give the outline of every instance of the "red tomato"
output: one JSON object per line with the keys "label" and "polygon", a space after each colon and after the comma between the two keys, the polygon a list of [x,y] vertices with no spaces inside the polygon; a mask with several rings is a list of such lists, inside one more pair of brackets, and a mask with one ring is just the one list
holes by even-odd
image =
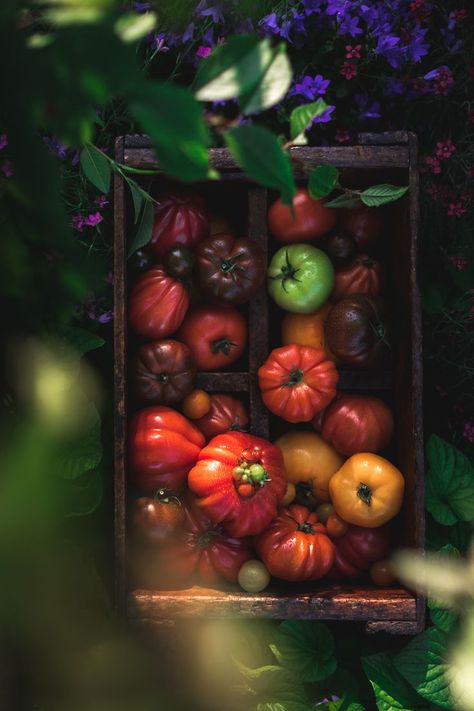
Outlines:
{"label": "red tomato", "polygon": [[299,188],[293,199],[294,216],[290,207],[284,204],[280,198],[273,203],[268,212],[268,222],[271,233],[279,242],[288,243],[306,242],[321,237],[334,228],[337,220],[336,210],[325,207],[324,200],[315,200],[311,198],[307,189]]}
{"label": "red tomato", "polygon": [[188,346],[192,354],[198,370],[211,371],[223,369],[230,365],[242,355],[247,341],[247,323],[241,313],[234,309],[216,307],[200,306],[188,312],[177,337]]}
{"label": "red tomato", "polygon": [[329,515],[326,522],[326,526],[327,532],[330,538],[338,538],[345,534],[348,530],[349,524],[337,515],[334,513]]}
{"label": "red tomato", "polygon": [[129,425],[129,461],[132,483],[141,489],[150,492],[166,487],[175,492],[183,487],[188,473],[195,463],[205,442],[203,435],[180,413],[170,408],[161,406],[143,408],[135,414]]}
{"label": "red tomato", "polygon": [[255,543],[256,551],[261,558],[272,575],[284,580],[297,582],[322,578],[331,569],[334,559],[334,545],[326,534],[326,529],[324,525],[318,522],[316,514],[311,512],[307,507],[298,505],[291,505],[285,509],[282,509],[266,530],[256,538]]}
{"label": "red tomato", "polygon": [[273,350],[267,360],[258,370],[259,384],[264,404],[273,413],[292,423],[309,421],[320,411],[326,407],[335,396],[338,373],[333,362],[328,360],[324,350],[294,344],[290,344]]}
{"label": "red tomato", "polygon": [[164,338],[177,330],[183,321],[189,305],[188,295],[182,284],[168,275],[162,266],[157,266],[144,273],[136,282],[131,291],[129,299],[129,310],[128,314],[130,326],[138,335],[150,340]]}
{"label": "red tomato", "polygon": [[335,548],[334,571],[345,577],[354,578],[359,577],[363,571],[368,570],[373,563],[385,557],[389,551],[390,545],[387,533],[384,528],[366,528],[353,525],[349,525],[348,531],[342,536],[333,540]]}
{"label": "red tomato", "polygon": [[164,489],[160,489],[153,498],[149,497],[140,497],[133,502],[131,514],[131,523],[134,534],[141,542],[152,545],[160,544],[169,539],[182,527],[185,517],[185,512],[181,502],[176,496],[170,495]]}
{"label": "red tomato", "polygon": [[209,217],[202,197],[194,194],[171,194],[159,198],[159,204],[155,210],[155,218],[150,246],[156,256],[161,259],[170,248],[177,244],[192,247],[209,234]]}
{"label": "red tomato", "polygon": [[264,529],[276,514],[278,505],[285,494],[287,485],[282,454],[279,448],[261,438],[239,432],[230,432],[215,437],[201,452],[197,463],[188,475],[188,486],[199,498],[198,504],[209,518],[216,523],[222,523],[229,535],[239,537],[258,534]]}
{"label": "red tomato", "polygon": [[388,406],[378,398],[371,396],[352,394],[342,394],[325,410],[322,427],[322,435],[325,440],[332,444],[337,451],[347,456],[362,452],[376,453],[384,449],[389,443],[393,435],[394,425],[393,416]]}
{"label": "red tomato", "polygon": [[353,237],[359,249],[364,250],[372,246],[378,240],[383,228],[383,221],[379,209],[365,206],[361,206],[350,209],[344,209],[340,211],[340,223],[342,230],[352,237]]}
{"label": "red tomato", "polygon": [[224,394],[213,394],[211,397],[211,405],[210,409],[205,415],[200,418],[195,420],[194,423],[203,434],[208,442],[217,435],[224,433],[230,430],[245,430],[248,425],[249,421],[247,410],[243,403],[233,396]]}
{"label": "red tomato", "polygon": [[182,580],[196,575],[206,584],[216,583],[223,579],[232,582],[237,582],[238,574],[242,564],[254,556],[252,537],[234,538],[226,534],[219,525],[211,522],[195,502],[190,502],[186,507],[186,521],[182,532],[173,545],[169,546],[162,563],[164,576],[168,575],[173,579]]}
{"label": "red tomato", "polygon": [[353,294],[363,294],[374,297],[379,295],[381,286],[381,268],[379,262],[364,254],[360,254],[353,262],[346,266],[340,268],[335,271],[335,278],[333,290],[331,296],[331,301],[337,301]]}

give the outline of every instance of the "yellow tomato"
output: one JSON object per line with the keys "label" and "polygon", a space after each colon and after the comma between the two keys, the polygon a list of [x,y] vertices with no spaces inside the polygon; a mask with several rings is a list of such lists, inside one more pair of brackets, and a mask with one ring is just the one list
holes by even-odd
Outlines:
{"label": "yellow tomato", "polygon": [[282,323],[282,345],[294,344],[318,348],[322,348],[331,359],[332,357],[327,349],[324,328],[325,321],[332,305],[326,304],[316,312],[311,314],[297,314],[289,313],[284,316]]}
{"label": "yellow tomato", "polygon": [[293,502],[295,498],[296,494],[296,488],[294,484],[288,481],[287,483],[287,487],[286,492],[283,498],[280,503],[281,506],[286,506]]}
{"label": "yellow tomato", "polygon": [[371,528],[379,527],[389,521],[400,511],[403,499],[405,482],[402,473],[392,464],[381,456],[370,453],[359,453],[350,457],[334,475],[329,482],[329,493],[337,514],[346,521],[355,525]]}
{"label": "yellow tomato", "polygon": [[[344,459],[333,447],[314,432],[301,430],[293,430],[280,437],[275,443],[282,451],[288,481],[294,484],[298,490],[305,487],[308,494],[318,502],[329,502],[328,484],[331,477],[344,464]],[[307,503],[312,503],[310,499]]]}

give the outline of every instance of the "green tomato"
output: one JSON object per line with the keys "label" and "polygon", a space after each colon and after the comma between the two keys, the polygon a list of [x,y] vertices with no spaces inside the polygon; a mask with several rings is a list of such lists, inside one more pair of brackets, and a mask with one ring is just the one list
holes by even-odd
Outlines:
{"label": "green tomato", "polygon": [[247,592],[253,593],[262,591],[267,587],[270,581],[270,575],[264,564],[259,560],[248,560],[241,567],[238,574],[238,581],[241,588]]}
{"label": "green tomato", "polygon": [[334,282],[334,271],[331,261],[324,251],[307,244],[295,244],[283,247],[276,252],[272,259],[267,271],[268,287],[269,294],[278,305],[285,310],[296,313],[311,313],[319,309],[327,300],[332,290]]}

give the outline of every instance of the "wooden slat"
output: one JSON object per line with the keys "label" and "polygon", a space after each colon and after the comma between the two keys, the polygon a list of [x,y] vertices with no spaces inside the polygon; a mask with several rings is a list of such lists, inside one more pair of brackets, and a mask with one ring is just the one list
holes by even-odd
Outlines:
{"label": "wooden slat", "polygon": [[248,392],[250,388],[250,376],[248,372],[201,372],[197,374],[196,387],[203,389],[210,392]]}

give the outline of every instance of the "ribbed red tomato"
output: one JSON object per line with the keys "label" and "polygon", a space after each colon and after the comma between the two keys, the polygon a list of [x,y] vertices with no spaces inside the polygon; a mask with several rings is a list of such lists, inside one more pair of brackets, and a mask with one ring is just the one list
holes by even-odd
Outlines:
{"label": "ribbed red tomato", "polygon": [[179,340],[183,341],[191,351],[198,370],[210,371],[223,369],[230,365],[242,355],[247,341],[247,324],[243,315],[238,311],[234,309],[206,306],[199,306],[189,312],[184,320],[178,335]]}
{"label": "ribbed red tomato", "polygon": [[205,415],[198,419],[194,420],[194,423],[203,434],[208,442],[217,435],[224,433],[230,430],[245,430],[249,424],[249,419],[246,407],[241,401],[231,395],[221,394],[213,394],[211,397],[211,406],[209,411]]}
{"label": "ribbed red tomato", "polygon": [[168,194],[159,198],[159,204],[155,210],[155,218],[150,246],[157,257],[161,259],[169,249],[175,245],[180,244],[188,247],[192,247],[209,234],[209,216],[205,206],[204,200],[199,194]]}
{"label": "ribbed red tomato", "polygon": [[352,394],[341,394],[329,406],[325,411],[322,426],[322,435],[324,439],[332,444],[337,451],[344,455],[349,456],[361,452],[370,452],[375,453],[384,449],[389,443],[393,435],[394,425],[393,415],[389,407],[381,399],[371,396]]}
{"label": "ribbed red tomato", "polygon": [[335,271],[335,278],[333,290],[331,296],[331,301],[337,301],[353,294],[363,294],[374,297],[379,295],[381,286],[381,270],[380,263],[367,255],[361,254],[354,259],[350,264],[340,268]]}
{"label": "ribbed red tomato", "polygon": [[359,577],[364,571],[368,570],[373,563],[385,557],[389,551],[390,547],[389,537],[385,528],[366,528],[353,525],[349,525],[348,531],[341,537],[334,539],[335,552],[334,563],[334,571],[345,577],[354,578]]}
{"label": "ribbed red tomato", "polygon": [[267,360],[258,370],[259,384],[264,404],[273,413],[292,423],[309,421],[332,401],[336,393],[336,386],[339,376],[333,361],[328,360],[324,350],[295,344],[291,344],[273,350]]}
{"label": "ribbed red tomato", "polygon": [[313,200],[306,188],[299,188],[293,199],[293,212],[291,207],[284,204],[280,197],[273,203],[268,212],[268,222],[270,230],[275,238],[281,242],[288,243],[306,242],[321,237],[334,228],[337,218],[337,211],[330,208],[326,208],[323,200]]}
{"label": "ribbed red tomato", "polygon": [[188,474],[188,488],[200,498],[197,504],[212,521],[222,524],[229,535],[239,537],[259,534],[276,514],[278,505],[285,494],[287,485],[282,453],[279,448],[259,437],[235,431],[216,436],[200,453],[196,464]]}
{"label": "ribbed red tomato", "polygon": [[306,507],[294,504],[282,510],[265,531],[256,538],[255,543],[256,551],[272,575],[284,580],[297,582],[322,578],[331,569],[334,559],[334,545],[327,535],[326,527],[318,522],[317,515]]}
{"label": "ribbed red tomato", "polygon": [[132,483],[144,491],[153,492],[162,488],[168,488],[172,491],[178,491],[183,487],[188,473],[195,463],[205,442],[204,438],[200,431],[180,413],[170,408],[161,406],[143,408],[135,414],[129,425],[129,462]]}
{"label": "ribbed red tomato", "polygon": [[145,272],[135,283],[130,293],[128,318],[131,328],[140,336],[147,339],[156,339],[163,338],[175,332],[181,325],[188,309],[189,299],[186,290],[182,284],[168,275],[163,267],[159,265]]}

